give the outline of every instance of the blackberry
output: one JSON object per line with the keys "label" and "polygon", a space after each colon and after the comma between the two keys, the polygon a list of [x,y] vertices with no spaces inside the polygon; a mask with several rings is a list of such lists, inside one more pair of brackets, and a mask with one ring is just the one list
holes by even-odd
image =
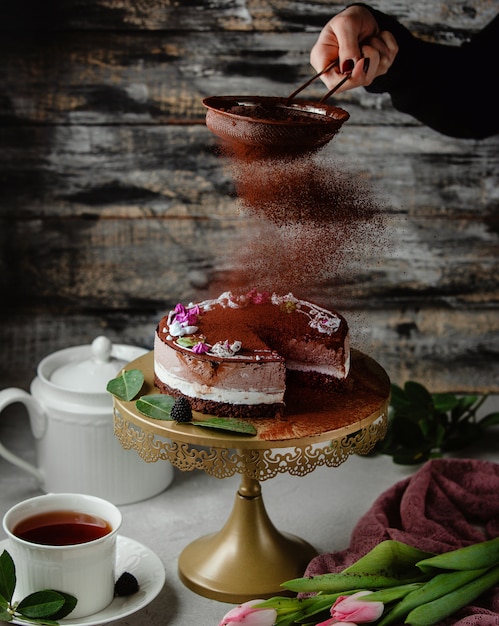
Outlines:
{"label": "blackberry", "polygon": [[137,580],[132,574],[128,572],[124,572],[115,583],[114,595],[120,597],[124,597],[129,596],[135,594],[139,590],[139,586]]}
{"label": "blackberry", "polygon": [[192,413],[190,404],[188,400],[184,397],[178,397],[175,402],[171,410],[171,415],[172,420],[179,422],[188,422],[192,420]]}

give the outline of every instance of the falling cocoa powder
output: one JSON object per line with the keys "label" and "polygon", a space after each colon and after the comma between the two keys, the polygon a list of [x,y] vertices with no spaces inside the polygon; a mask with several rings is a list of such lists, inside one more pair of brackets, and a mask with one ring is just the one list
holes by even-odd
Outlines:
{"label": "falling cocoa powder", "polygon": [[[227,159],[237,195],[239,209],[247,220],[247,227],[240,232],[226,257],[232,271],[222,277],[223,285],[214,285],[215,289],[242,291],[255,287],[281,293],[291,291],[297,296],[318,301],[317,293],[336,286],[352,282],[355,275],[366,273],[379,257],[380,249],[386,243],[383,220],[383,208],[366,181],[348,171],[337,159],[333,159],[329,150],[320,150],[313,153],[290,155],[263,155],[245,146],[222,146],[222,155]],[[350,297],[355,297],[355,285],[352,284]],[[335,306],[338,302],[326,303]]]}

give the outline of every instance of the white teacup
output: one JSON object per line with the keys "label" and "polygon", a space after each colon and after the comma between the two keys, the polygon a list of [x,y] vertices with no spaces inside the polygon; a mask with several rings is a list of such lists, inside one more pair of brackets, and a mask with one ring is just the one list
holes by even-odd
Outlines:
{"label": "white teacup", "polygon": [[[67,616],[71,619],[86,617],[98,612],[110,604],[114,598],[116,543],[117,534],[122,522],[122,516],[118,508],[108,501],[89,495],[60,493],[48,494],[26,500],[12,507],[3,517],[3,528],[8,536],[8,551],[14,562],[16,570],[16,586],[13,601],[19,601],[31,593],[48,589],[65,592],[77,598],[76,608]],[[72,511],[97,517],[108,523],[107,533],[99,538],[82,543],[65,545],[50,545],[35,543],[18,537],[14,532],[19,523],[31,517],[43,514],[63,511]]]}

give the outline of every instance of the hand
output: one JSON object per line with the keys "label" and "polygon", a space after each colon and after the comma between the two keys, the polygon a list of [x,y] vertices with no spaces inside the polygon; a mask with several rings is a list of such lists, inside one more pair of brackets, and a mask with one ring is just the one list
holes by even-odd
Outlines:
{"label": "hand", "polygon": [[388,31],[379,31],[378,25],[372,13],[363,6],[351,6],[339,13],[328,22],[321,32],[310,54],[310,63],[318,73],[336,59],[340,59],[338,65],[320,77],[330,90],[351,71],[351,76],[336,93],[361,86],[369,86],[375,78],[386,73],[391,66],[398,52],[398,45],[394,36]]}

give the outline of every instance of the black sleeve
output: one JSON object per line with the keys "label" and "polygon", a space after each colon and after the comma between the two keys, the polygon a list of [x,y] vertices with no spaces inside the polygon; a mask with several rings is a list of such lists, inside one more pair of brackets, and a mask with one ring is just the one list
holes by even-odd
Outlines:
{"label": "black sleeve", "polygon": [[484,29],[461,46],[442,45],[426,42],[415,37],[395,19],[363,4],[372,12],[381,30],[390,30],[399,44],[399,52],[390,70],[384,76],[378,77],[366,90],[372,93],[389,92],[395,109],[409,114],[424,124],[443,134],[461,138],[482,139],[499,133],[499,83],[497,69],[499,62],[499,14]]}

